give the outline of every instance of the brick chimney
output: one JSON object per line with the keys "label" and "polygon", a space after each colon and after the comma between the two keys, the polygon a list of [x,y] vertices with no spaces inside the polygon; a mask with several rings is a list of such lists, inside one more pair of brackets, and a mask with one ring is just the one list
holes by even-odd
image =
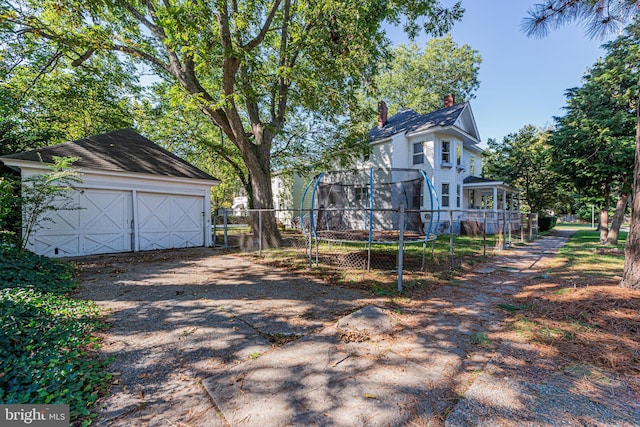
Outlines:
{"label": "brick chimney", "polygon": [[455,103],[455,95],[452,93],[448,93],[450,94],[445,95],[444,100],[444,108],[452,107]]}
{"label": "brick chimney", "polygon": [[378,127],[381,128],[385,126],[387,122],[388,118],[388,109],[386,104],[382,99],[378,104]]}

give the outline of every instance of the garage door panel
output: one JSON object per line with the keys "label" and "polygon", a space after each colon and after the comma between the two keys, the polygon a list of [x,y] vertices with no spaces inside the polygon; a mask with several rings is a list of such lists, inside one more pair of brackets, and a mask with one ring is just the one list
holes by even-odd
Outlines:
{"label": "garage door panel", "polygon": [[80,209],[52,212],[47,215],[54,220],[46,224],[46,228],[33,233],[30,248],[37,253],[53,257],[122,252],[133,250],[133,210],[134,202],[136,207],[138,250],[164,249],[203,246],[205,242],[204,215],[205,196],[190,196],[137,192],[134,200],[134,192],[130,191],[91,189],[82,189],[73,194],[75,204]]}
{"label": "garage door panel", "polygon": [[36,233],[36,237],[32,239],[32,249],[35,253],[49,257],[55,257],[76,256],[81,254],[80,236],[75,233],[70,234],[47,235]]}
{"label": "garage door panel", "polygon": [[58,203],[52,203],[60,208],[66,205],[70,207],[74,207],[77,209],[50,211],[43,214],[39,225],[44,232],[54,231],[55,232],[63,232],[75,229],[80,226],[80,204],[81,204],[79,192],[73,192],[68,200],[62,201]]}
{"label": "garage door panel", "polygon": [[131,237],[130,233],[111,233],[102,232],[104,233],[84,234],[82,242],[85,253],[96,254],[103,253],[123,252],[122,248],[130,248],[126,250],[131,250]]}
{"label": "garage door panel", "polygon": [[132,251],[132,232],[131,228],[132,212],[132,193],[127,191],[84,189],[74,192],[72,196],[76,209],[51,212],[46,214],[54,221],[42,223],[46,227],[33,233],[31,249],[36,253],[52,257],[72,256]]}
{"label": "garage door panel", "polygon": [[98,193],[85,191],[84,195],[84,203],[83,228],[90,230],[129,230],[131,225],[130,221],[132,216],[131,203],[131,193],[127,192],[102,192]]}
{"label": "garage door panel", "polygon": [[189,196],[158,194],[138,193],[138,210],[139,226],[138,233],[140,250],[141,250],[204,246],[204,220],[203,216],[204,196]]}
{"label": "garage door panel", "polygon": [[191,200],[172,200],[171,207],[171,215],[170,219],[171,227],[180,227],[183,229],[202,230],[202,198],[198,197]]}

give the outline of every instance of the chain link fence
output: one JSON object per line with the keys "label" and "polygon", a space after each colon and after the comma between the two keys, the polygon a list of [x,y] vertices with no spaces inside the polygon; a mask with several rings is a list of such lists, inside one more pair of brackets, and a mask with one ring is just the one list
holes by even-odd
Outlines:
{"label": "chain link fence", "polygon": [[[216,210],[213,220],[213,243],[215,247],[253,252],[262,257],[268,257],[277,264],[305,268],[325,266],[341,269],[391,272],[398,274],[400,288],[403,271],[419,271],[436,272],[455,268],[467,259],[475,259],[506,250],[511,246],[537,237],[538,223],[537,214],[524,214],[507,210],[500,211],[480,210],[405,210],[401,205],[400,209],[329,209],[291,210],[252,210],[234,211],[223,209]],[[278,248],[263,248],[263,223],[270,214],[275,216],[282,239],[282,245]],[[257,224],[251,228],[251,217],[257,218]]]}

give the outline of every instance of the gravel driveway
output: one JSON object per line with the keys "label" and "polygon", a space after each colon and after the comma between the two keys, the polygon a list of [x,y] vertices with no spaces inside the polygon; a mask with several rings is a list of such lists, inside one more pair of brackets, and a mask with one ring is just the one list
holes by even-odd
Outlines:
{"label": "gravel driveway", "polygon": [[[374,298],[357,292],[298,277],[289,272],[255,264],[248,259],[203,248],[94,257],[77,260],[82,284],[74,296],[93,300],[109,310],[110,329],[103,334],[102,354],[116,357],[110,368],[117,380],[110,395],[99,402],[101,407],[96,426],[197,426],[256,425],[254,421],[269,415],[271,422],[259,425],[310,425],[296,422],[277,406],[284,400],[294,415],[313,412],[305,402],[318,399],[319,392],[328,391],[326,402],[336,403],[334,411],[315,413],[323,425],[354,425],[354,418],[338,419],[355,395],[366,402],[353,410],[375,418],[359,425],[381,425],[374,416],[382,409],[402,410],[406,421],[395,424],[458,427],[474,425],[535,426],[568,425],[640,426],[640,407],[636,393],[612,371],[575,363],[545,347],[527,341],[510,325],[510,315],[499,306],[512,302],[510,296],[536,286],[570,233],[561,231],[524,246],[516,247],[435,288],[420,298]],[[394,331],[381,341],[357,343],[325,340],[337,319],[371,303],[393,309]],[[256,374],[278,370],[290,373],[270,376],[262,389],[257,387]],[[328,377],[325,388],[313,389],[304,385]],[[303,339],[278,349],[277,345],[304,335]],[[377,374],[382,368],[396,372],[391,376]],[[364,394],[360,389],[361,383],[371,383]],[[280,387],[284,393],[263,392]],[[338,399],[330,392],[341,389]],[[282,387],[295,383],[301,387]]]}
{"label": "gravel driveway", "polygon": [[326,286],[321,283],[294,277],[284,272],[255,264],[244,258],[215,252],[208,247],[177,250],[89,257],[77,260],[81,285],[74,295],[78,299],[91,299],[109,311],[109,322],[112,326],[103,336],[102,354],[116,357],[110,368],[116,379],[111,395],[100,402],[101,411],[95,424],[112,426],[225,425],[202,385],[202,380],[218,369],[248,360],[273,349],[273,345],[325,327],[343,315],[369,303],[367,296],[352,290]]}

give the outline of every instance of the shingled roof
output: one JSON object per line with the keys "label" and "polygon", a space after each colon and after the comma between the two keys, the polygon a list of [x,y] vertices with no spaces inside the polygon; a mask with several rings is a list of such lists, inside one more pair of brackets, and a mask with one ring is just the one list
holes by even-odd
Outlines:
{"label": "shingled roof", "polygon": [[468,102],[464,102],[423,115],[422,115],[409,108],[403,109],[393,116],[389,118],[386,124],[382,128],[376,127],[369,131],[369,137],[371,141],[387,138],[399,133],[426,130],[432,127],[444,127],[454,125],[464,109],[468,104]]}
{"label": "shingled roof", "polygon": [[79,157],[74,164],[75,167],[116,172],[139,173],[172,177],[220,181],[204,172],[154,143],[131,129],[123,129],[61,144],[10,155],[1,156],[0,159],[11,159],[40,162],[53,163],[53,157]]}

